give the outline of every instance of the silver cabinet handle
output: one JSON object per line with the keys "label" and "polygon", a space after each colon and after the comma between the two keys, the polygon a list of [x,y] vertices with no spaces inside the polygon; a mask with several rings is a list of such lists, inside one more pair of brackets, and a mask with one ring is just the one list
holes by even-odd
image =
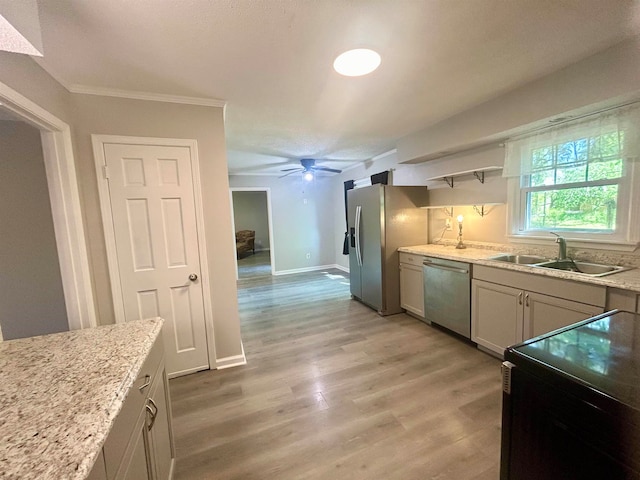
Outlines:
{"label": "silver cabinet handle", "polygon": [[470,272],[466,269],[462,269],[460,268],[450,267],[445,265],[437,264],[429,262],[429,263],[426,262],[422,264],[426,267],[434,268],[453,272],[465,274],[467,274]]}
{"label": "silver cabinet handle", "polygon": [[518,304],[521,305],[523,304],[523,300],[522,302],[523,296],[523,292],[520,292],[518,295]]}
{"label": "silver cabinet handle", "polygon": [[[151,415],[151,419],[149,424],[147,428],[151,430],[155,422],[157,416],[158,410],[158,408],[152,398],[148,398],[148,402],[145,406],[145,408],[150,415]],[[153,407],[153,410],[150,405],[150,403]]]}
{"label": "silver cabinet handle", "polygon": [[528,307],[529,307],[529,296],[528,292],[525,296],[525,306]]}
{"label": "silver cabinet handle", "polygon": [[145,378],[145,383],[139,387],[139,391],[141,391],[142,392],[145,388],[149,386],[151,382],[150,376],[149,375],[145,375],[144,380]]}

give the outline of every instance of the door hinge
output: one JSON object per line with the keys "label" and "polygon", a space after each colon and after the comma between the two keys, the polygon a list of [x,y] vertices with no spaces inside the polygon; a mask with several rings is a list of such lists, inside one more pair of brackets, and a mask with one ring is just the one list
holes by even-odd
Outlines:
{"label": "door hinge", "polygon": [[516,365],[508,361],[503,362],[501,367],[502,377],[502,389],[504,393],[510,395],[511,393],[511,380],[512,370]]}
{"label": "door hinge", "polygon": [[107,165],[103,165],[102,168],[103,178],[105,179],[109,179],[109,172],[108,167]]}

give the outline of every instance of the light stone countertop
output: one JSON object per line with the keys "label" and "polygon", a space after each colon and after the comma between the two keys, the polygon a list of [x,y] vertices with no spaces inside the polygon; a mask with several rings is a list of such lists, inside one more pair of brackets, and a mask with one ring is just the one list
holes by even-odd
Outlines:
{"label": "light stone countertop", "polygon": [[15,340],[0,342],[0,479],[84,479],[90,472],[128,392],[136,379],[145,360],[161,330],[163,319],[157,318],[107,326]]}
{"label": "light stone countertop", "polygon": [[468,247],[464,249],[457,249],[452,245],[427,244],[429,245],[422,245],[402,247],[397,251],[420,255],[460,261],[517,271],[599,285],[632,291],[640,293],[640,269],[636,268],[601,277],[594,277],[566,271],[515,264],[491,260],[487,258],[510,252],[489,249]]}

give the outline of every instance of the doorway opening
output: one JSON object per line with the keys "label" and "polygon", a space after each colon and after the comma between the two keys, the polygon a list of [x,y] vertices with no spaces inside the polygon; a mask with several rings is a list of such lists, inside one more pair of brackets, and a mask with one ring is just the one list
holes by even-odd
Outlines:
{"label": "doorway opening", "polygon": [[275,262],[272,226],[270,188],[253,188],[231,188],[231,200],[233,215],[234,230],[236,237],[236,251],[237,279],[243,279],[268,276],[273,275]]}
{"label": "doorway opening", "polygon": [[64,301],[68,326],[69,330],[93,327],[97,324],[96,314],[90,276],[89,262],[85,239],[84,228],[69,125],[67,124],[8,86],[0,82],[0,102],[6,112],[38,130],[41,144],[52,219]]}

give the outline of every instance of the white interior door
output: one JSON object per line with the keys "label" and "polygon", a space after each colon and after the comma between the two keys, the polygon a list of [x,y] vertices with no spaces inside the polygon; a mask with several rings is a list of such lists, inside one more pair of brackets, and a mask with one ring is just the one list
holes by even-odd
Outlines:
{"label": "white interior door", "polygon": [[209,368],[209,364],[197,230],[190,148],[181,146],[115,144],[105,143],[104,148],[121,290],[126,321],[159,316],[165,319],[164,335],[167,371],[171,377]]}

